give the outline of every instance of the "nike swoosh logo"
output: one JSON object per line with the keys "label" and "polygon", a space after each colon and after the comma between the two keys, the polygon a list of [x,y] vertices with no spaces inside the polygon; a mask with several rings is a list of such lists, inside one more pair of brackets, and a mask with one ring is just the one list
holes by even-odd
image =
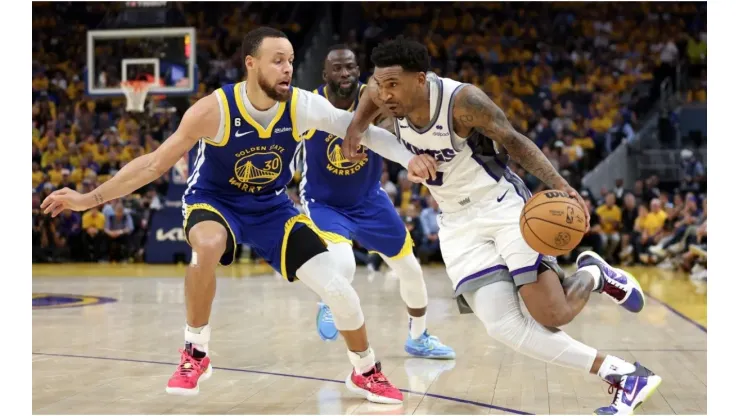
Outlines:
{"label": "nike swoosh logo", "polygon": [[638,390],[638,385],[639,379],[638,382],[637,380],[633,386],[633,389],[629,392],[625,392],[625,396],[627,400],[631,403],[634,399]]}
{"label": "nike swoosh logo", "polygon": [[502,197],[497,198],[497,202],[501,202],[504,198],[508,192],[508,191],[507,189],[503,195],[500,196]]}
{"label": "nike swoosh logo", "polygon": [[254,131],[249,131],[242,133],[238,131],[235,133],[235,137],[240,137],[244,136],[253,132]]}

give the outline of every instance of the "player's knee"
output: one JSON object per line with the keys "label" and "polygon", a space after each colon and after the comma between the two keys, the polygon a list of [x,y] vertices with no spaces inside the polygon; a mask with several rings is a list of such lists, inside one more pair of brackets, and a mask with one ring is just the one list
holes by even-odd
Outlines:
{"label": "player's knee", "polygon": [[488,322],[484,322],[487,334],[494,339],[516,350],[523,343],[522,334],[527,325],[527,320],[519,309],[509,311],[496,317]]}
{"label": "player's knee", "polygon": [[421,266],[412,254],[402,258],[389,261],[390,266],[398,276],[400,283],[400,289],[402,298],[409,308],[423,308],[427,306],[428,302],[427,288],[423,278],[423,272]]}
{"label": "player's knee", "polygon": [[348,282],[352,283],[356,270],[356,265],[354,257],[354,253],[350,244],[346,243],[341,243],[335,244],[329,243],[327,247],[332,256],[333,264],[336,272],[345,278]]}
{"label": "player's knee", "polygon": [[364,322],[364,316],[361,308],[359,296],[350,283],[344,276],[337,274],[332,274],[324,287],[322,298],[332,311],[337,329],[342,330],[355,330],[361,327]]}
{"label": "player's knee", "polygon": [[189,238],[191,246],[201,262],[212,261],[217,262],[226,250],[226,248],[228,239],[225,228],[221,227],[219,228],[215,228],[209,232],[200,232],[194,228],[190,233]]}

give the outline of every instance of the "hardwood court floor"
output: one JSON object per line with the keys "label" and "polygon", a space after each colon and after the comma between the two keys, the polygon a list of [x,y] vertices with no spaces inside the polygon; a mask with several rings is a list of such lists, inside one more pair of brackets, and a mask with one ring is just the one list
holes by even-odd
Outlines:
{"label": "hardwood court floor", "polygon": [[[287,284],[262,266],[240,265],[220,269],[216,301],[213,310],[211,352],[215,368],[213,377],[201,385],[201,395],[191,398],[167,396],[163,389],[179,358],[177,350],[182,347],[184,318],[183,266],[112,265],[33,266],[33,414],[481,414],[587,414],[611,401],[606,384],[596,377],[544,363],[515,353],[490,339],[474,315],[459,315],[446,274],[441,267],[424,268],[430,296],[428,324],[431,332],[456,349],[458,360],[446,362],[409,358],[403,350],[408,322],[395,277],[358,268],[355,284],[363,303],[370,339],[388,377],[406,392],[403,406],[373,405],[348,393],[342,383],[350,370],[343,342],[323,343],[315,332],[316,296],[300,283]],[[585,309],[565,330],[579,340],[630,361],[640,361],[664,378],[662,386],[637,413],[648,414],[706,414],[707,371],[706,290],[691,284],[684,275],[652,269],[632,269],[651,298],[641,314],[629,314],[602,296],[593,296]]]}

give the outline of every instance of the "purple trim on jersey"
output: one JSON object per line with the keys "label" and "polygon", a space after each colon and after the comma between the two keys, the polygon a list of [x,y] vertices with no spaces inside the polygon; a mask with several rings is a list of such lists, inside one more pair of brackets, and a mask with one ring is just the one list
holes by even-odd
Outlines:
{"label": "purple trim on jersey", "polygon": [[508,270],[507,266],[499,264],[485,269],[468,276],[460,280],[457,285],[456,289],[466,282],[477,278],[493,272],[499,270]]}
{"label": "purple trim on jersey", "polygon": [[[475,153],[471,153],[471,158],[477,162],[492,178],[498,182],[500,181],[500,177],[494,174],[492,170],[488,167],[486,163],[477,157]],[[467,144],[470,146],[470,143]]]}
{"label": "purple trim on jersey", "polygon": [[534,271],[536,272],[543,258],[543,254],[539,254],[536,261],[534,265],[525,267],[511,271],[510,273],[512,277],[523,273]]}
{"label": "purple trim on jersey", "polygon": [[504,170],[504,178],[512,184],[515,189],[515,191],[522,199],[526,203],[531,196],[531,193],[522,179],[516,174],[506,165],[498,159],[494,158],[495,162]]}
{"label": "purple trim on jersey", "polygon": [[436,125],[439,117],[439,113],[442,105],[443,97],[444,86],[441,78],[437,77],[437,83],[439,87],[439,93],[435,112],[433,117],[430,121],[428,125],[424,127],[421,131],[416,128],[413,124],[409,122],[407,118],[406,118],[408,126],[412,129],[417,133],[421,135],[427,133],[430,129]]}

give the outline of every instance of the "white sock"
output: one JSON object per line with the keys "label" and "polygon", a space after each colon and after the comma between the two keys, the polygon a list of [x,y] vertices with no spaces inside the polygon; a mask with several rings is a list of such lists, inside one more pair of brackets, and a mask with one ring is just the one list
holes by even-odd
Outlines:
{"label": "white sock", "polygon": [[601,290],[602,284],[601,276],[601,272],[598,266],[592,265],[579,268],[578,271],[585,271],[592,275],[594,282],[594,286],[592,290],[593,292],[597,292]]}
{"label": "white sock", "polygon": [[426,329],[426,315],[418,317],[409,316],[410,320],[410,335],[412,339],[417,339],[422,336],[422,335]]}
{"label": "white sock", "polygon": [[374,351],[370,346],[366,351],[358,352],[347,351],[349,359],[353,366],[357,374],[363,374],[368,372],[374,367],[376,363]]}
{"label": "white sock", "polygon": [[625,375],[634,372],[637,368],[632,364],[627,362],[620,358],[611,355],[607,355],[604,360],[597,373],[600,378],[605,379],[606,376],[616,374]]}
{"label": "white sock", "polygon": [[185,333],[185,342],[190,343],[192,347],[208,355],[208,343],[210,340],[211,330],[208,324],[204,326],[198,327],[192,327],[186,324]]}

